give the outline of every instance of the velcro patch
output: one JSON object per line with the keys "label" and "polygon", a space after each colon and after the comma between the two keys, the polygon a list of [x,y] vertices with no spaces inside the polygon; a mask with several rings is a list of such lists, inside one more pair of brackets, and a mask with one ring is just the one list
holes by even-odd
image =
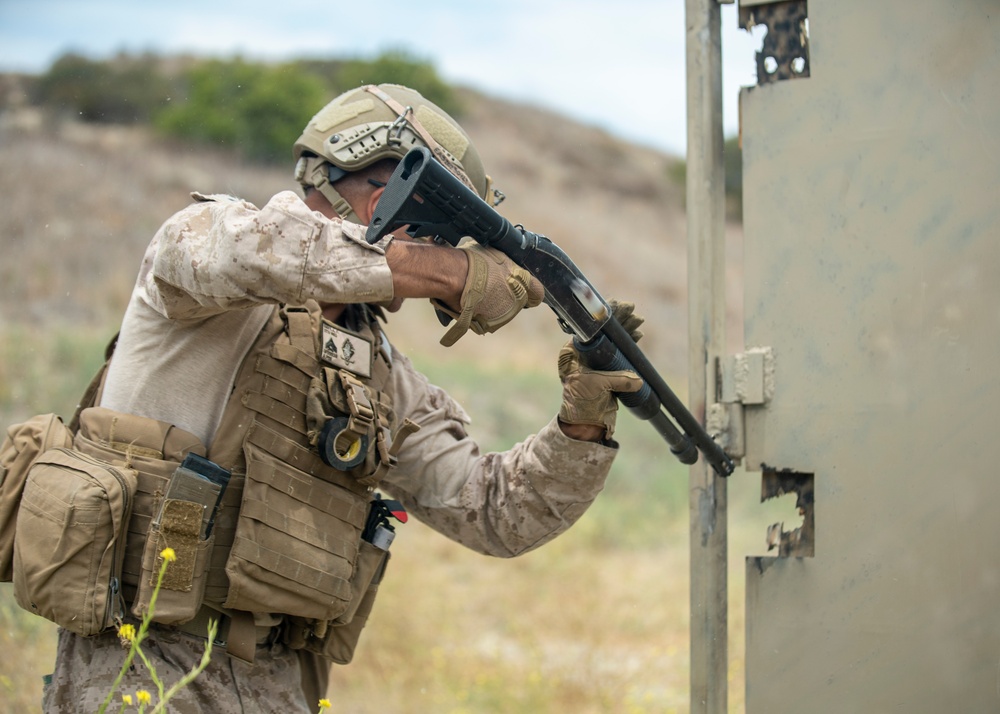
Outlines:
{"label": "velcro patch", "polygon": [[322,345],[321,358],[324,362],[366,378],[371,378],[374,353],[372,341],[365,336],[352,332],[334,324],[324,321],[322,325]]}
{"label": "velcro patch", "polygon": [[419,106],[415,112],[415,118],[434,138],[439,144],[455,157],[458,161],[462,161],[469,144],[469,139],[439,114],[426,106]]}
{"label": "velcro patch", "polygon": [[[201,529],[204,510],[203,504],[180,500],[167,499],[164,504],[161,520],[160,540],[163,547],[170,547],[175,551],[176,560],[168,566],[163,578],[162,587],[166,589],[185,592],[190,591],[192,587],[199,534]],[[158,573],[161,561],[158,556],[156,568]]]}
{"label": "velcro patch", "polygon": [[329,104],[318,112],[310,122],[318,132],[326,132],[338,125],[371,111],[375,108],[374,100],[367,98],[345,104]]}

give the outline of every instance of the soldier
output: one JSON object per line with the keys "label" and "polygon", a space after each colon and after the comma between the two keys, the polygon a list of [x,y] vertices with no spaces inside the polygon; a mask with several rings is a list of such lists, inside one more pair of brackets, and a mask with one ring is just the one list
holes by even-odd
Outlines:
{"label": "soldier", "polygon": [[[147,249],[113,355],[72,424],[75,450],[134,474],[120,571],[113,577],[103,632],[85,638],[72,623],[61,622],[55,671],[43,697],[45,711],[95,711],[105,698],[126,656],[113,625],[121,618],[136,625],[146,610],[164,546],[175,549],[143,649],[168,686],[201,660],[208,619],[221,622],[210,666],[171,702],[176,711],[307,712],[325,695],[330,662],[349,662],[385,568],[391,513],[405,510],[450,538],[484,554],[510,558],[550,541],[578,519],[600,491],[617,449],[613,434],[617,404],[612,392],[636,391],[642,381],[632,373],[597,373],[581,367],[571,346],[559,356],[564,402],[557,418],[505,453],[483,455],[466,432],[468,416],[444,391],[428,382],[390,342],[378,318],[408,298],[426,298],[454,321],[442,341],[450,345],[469,329],[491,333],[543,299],[541,284],[498,252],[475,244],[457,249],[411,240],[402,232],[369,246],[364,230],[395,166],[412,146],[424,146],[485,200],[491,196],[490,180],[469,137],[450,116],[410,88],[380,84],[346,92],[318,112],[295,145],[295,176],[305,193],[280,192],[260,208],[230,196],[193,194],[195,202],[166,221]],[[177,496],[178,464],[190,454],[206,458],[210,477],[225,485],[219,503]],[[121,691],[149,687],[144,667],[126,672]],[[617,315],[630,331],[642,322],[625,307]],[[377,498],[375,488],[397,500],[389,504]]]}

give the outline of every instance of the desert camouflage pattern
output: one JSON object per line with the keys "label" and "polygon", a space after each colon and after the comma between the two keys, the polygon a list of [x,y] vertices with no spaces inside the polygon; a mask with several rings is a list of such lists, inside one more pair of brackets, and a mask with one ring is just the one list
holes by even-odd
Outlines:
{"label": "desert camouflage pattern", "polygon": [[[296,653],[279,643],[259,645],[253,666],[224,655],[213,656],[207,668],[190,684],[168,702],[168,710],[180,714],[273,714],[277,712],[291,714],[317,711],[317,701],[307,702],[300,683],[299,659]],[[85,638],[60,629],[56,654],[56,666],[51,683],[45,685],[42,705],[45,712],[55,714],[92,714],[97,711],[112,687],[127,654],[114,631],[92,638]],[[153,627],[142,646],[167,689],[201,661],[206,640],[164,628]],[[107,711],[118,711],[122,702],[121,694],[130,694],[135,703],[137,690],[149,691],[153,697],[149,711],[156,703],[157,690],[144,665],[136,656],[133,666],[126,673]]]}
{"label": "desert camouflage pattern", "polygon": [[384,254],[385,242],[369,246],[360,225],[330,220],[312,211],[292,192],[277,193],[262,209],[232,197],[194,195],[197,202],[173,216],[160,229],[147,249],[123,322],[114,359],[104,387],[101,406],[176,424],[210,445],[241,362],[278,302],[297,305],[311,298],[330,303],[377,302],[393,298],[392,278]]}
{"label": "desert camouflage pattern", "polygon": [[471,421],[463,409],[448,394],[413,369],[406,357],[394,350],[392,371],[393,403],[398,413],[416,421],[422,428],[409,437],[399,455],[399,463],[381,485],[404,504],[409,512],[441,533],[478,552],[498,557],[514,557],[541,545],[565,531],[585,512],[602,488],[616,450],[593,443],[573,440],[564,435],[554,418],[537,433],[505,452],[483,454],[466,430]]}
{"label": "desert camouflage pattern", "polygon": [[[384,244],[367,245],[361,226],[329,220],[309,210],[293,193],[282,193],[260,209],[230,197],[203,197],[163,225],[148,249],[125,319],[100,406],[174,423],[211,444],[241,364],[278,303],[307,301],[360,303],[386,300],[392,297],[391,277],[384,256]],[[572,440],[563,434],[554,418],[536,434],[504,452],[483,454],[467,431],[471,419],[457,402],[419,373],[402,353],[388,345],[391,361],[388,390],[398,420],[409,419],[421,427],[404,442],[397,464],[378,488],[401,500],[410,513],[444,535],[476,551],[507,558],[529,551],[561,534],[579,518],[601,490],[617,450],[598,444]],[[324,677],[313,672],[302,683],[298,655],[279,646],[259,647],[252,668],[221,653],[177,704],[176,711],[314,712],[316,702],[305,700],[303,685],[312,698]],[[45,712],[96,711],[126,655],[113,632],[90,640],[61,631],[54,679],[46,689]],[[200,660],[204,641],[163,627],[154,627],[147,654],[169,683]],[[140,665],[127,678],[123,692],[150,685]]]}

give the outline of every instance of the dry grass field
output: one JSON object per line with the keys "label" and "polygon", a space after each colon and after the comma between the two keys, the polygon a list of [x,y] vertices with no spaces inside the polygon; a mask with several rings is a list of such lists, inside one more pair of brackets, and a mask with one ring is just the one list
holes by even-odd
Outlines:
{"label": "dry grass field", "polygon": [[[620,420],[621,453],[602,499],[570,532],[546,548],[507,562],[475,555],[414,522],[401,527],[387,579],[354,664],[335,670],[330,695],[336,712],[685,712],[688,708],[688,604],[687,475],[648,426],[624,414]],[[220,152],[165,142],[138,130],[58,123],[26,111],[0,111],[0,192],[6,201],[0,222],[0,417],[3,426],[36,412],[70,413],[125,305],[143,249],[162,219],[187,203],[190,190],[236,194],[259,204],[279,189],[294,188],[288,171],[249,165]],[[508,217],[550,237],[569,253],[605,295],[634,300],[647,320],[643,348],[682,396],[686,372],[685,231],[681,190],[667,179],[673,159],[629,144],[540,110],[511,105],[468,93],[466,123],[507,201],[502,208]],[[473,416],[473,433],[488,449],[503,449],[548,421],[559,401],[554,356],[564,339],[546,307],[528,313],[499,334],[484,338],[470,336],[449,350],[436,344],[440,329],[426,305],[409,304],[387,326],[394,340],[434,380],[454,393]],[[8,711],[37,711],[41,676],[51,670],[53,626],[18,610],[7,584],[0,586],[0,699]],[[757,480],[738,472],[731,480],[730,710],[742,712],[742,555],[760,552],[770,514],[753,514]],[[731,227],[733,317],[739,310],[739,229]]]}

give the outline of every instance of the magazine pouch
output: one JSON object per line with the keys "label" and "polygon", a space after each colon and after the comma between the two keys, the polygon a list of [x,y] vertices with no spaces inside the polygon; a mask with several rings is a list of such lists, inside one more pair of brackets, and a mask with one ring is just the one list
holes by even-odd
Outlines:
{"label": "magazine pouch", "polygon": [[152,522],[144,547],[138,593],[132,612],[138,617],[143,617],[149,609],[163,561],[162,552],[169,547],[173,552],[174,561],[167,564],[155,605],[154,620],[165,625],[175,625],[187,622],[195,617],[203,603],[209,560],[215,536],[201,537],[203,506],[199,503],[175,499],[165,499],[159,521]]}
{"label": "magazine pouch", "polygon": [[[149,527],[142,556],[137,597],[132,610],[137,617],[144,617],[152,611],[154,621],[169,625],[182,624],[194,618],[203,603],[214,539],[214,528],[231,475],[229,471],[195,453],[189,453],[174,470],[166,485],[162,502]],[[164,563],[164,553],[170,550],[169,562]],[[157,597],[154,610],[152,606],[153,597]]]}

